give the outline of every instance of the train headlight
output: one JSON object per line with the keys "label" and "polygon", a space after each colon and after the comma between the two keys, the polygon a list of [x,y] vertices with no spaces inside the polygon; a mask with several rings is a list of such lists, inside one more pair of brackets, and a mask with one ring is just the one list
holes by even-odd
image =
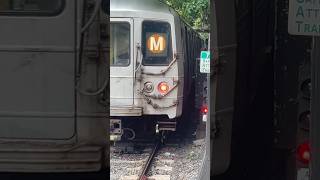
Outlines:
{"label": "train headlight", "polygon": [[144,89],[147,93],[151,93],[152,92],[154,88],[153,83],[149,82],[146,82],[144,85]]}
{"label": "train headlight", "polygon": [[162,94],[166,94],[169,90],[169,86],[166,82],[162,82],[158,84],[158,91]]}

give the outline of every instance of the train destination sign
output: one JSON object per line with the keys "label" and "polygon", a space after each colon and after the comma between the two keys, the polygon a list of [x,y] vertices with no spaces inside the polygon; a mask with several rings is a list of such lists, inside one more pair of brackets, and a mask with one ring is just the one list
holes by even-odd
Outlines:
{"label": "train destination sign", "polygon": [[301,35],[316,36],[320,36],[320,0],[289,0],[289,7],[288,28],[288,32],[293,35]]}
{"label": "train destination sign", "polygon": [[147,41],[148,55],[155,56],[155,55],[160,56],[166,56],[167,54],[167,38],[165,33],[147,33]]}
{"label": "train destination sign", "polygon": [[210,73],[210,51],[201,51],[200,58],[200,73]]}

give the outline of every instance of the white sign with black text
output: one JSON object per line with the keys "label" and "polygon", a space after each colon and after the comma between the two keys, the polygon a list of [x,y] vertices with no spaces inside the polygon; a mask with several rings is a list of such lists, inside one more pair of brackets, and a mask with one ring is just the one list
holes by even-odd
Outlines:
{"label": "white sign with black text", "polygon": [[316,36],[320,36],[320,0],[289,0],[288,28],[288,32],[293,35],[299,35]]}
{"label": "white sign with black text", "polygon": [[210,73],[210,51],[201,51],[200,60],[200,73]]}

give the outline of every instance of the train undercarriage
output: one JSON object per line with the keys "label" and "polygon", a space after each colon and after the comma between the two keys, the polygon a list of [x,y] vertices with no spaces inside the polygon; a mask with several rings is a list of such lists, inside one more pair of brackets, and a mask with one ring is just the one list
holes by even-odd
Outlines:
{"label": "train undercarriage", "polygon": [[142,138],[147,136],[150,137],[159,136],[163,139],[167,132],[173,132],[177,130],[177,121],[178,120],[174,119],[171,120],[162,116],[143,116],[139,117],[114,117],[110,119],[110,140],[112,141],[129,140],[133,140],[137,138]]}

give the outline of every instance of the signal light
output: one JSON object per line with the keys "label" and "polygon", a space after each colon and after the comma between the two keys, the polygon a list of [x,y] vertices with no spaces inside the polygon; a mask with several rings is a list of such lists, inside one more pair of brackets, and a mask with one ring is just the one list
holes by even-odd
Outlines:
{"label": "signal light", "polygon": [[298,160],[304,164],[307,164],[305,165],[309,164],[310,160],[311,153],[310,150],[310,145],[307,141],[306,143],[300,144],[297,149],[297,152]]}
{"label": "signal light", "polygon": [[305,97],[308,98],[310,98],[311,94],[311,87],[312,89],[311,84],[311,80],[310,78],[305,80],[304,80],[301,85],[300,89]]}
{"label": "signal light", "polygon": [[300,125],[302,130],[309,131],[310,127],[310,117],[311,115],[309,110],[308,110],[304,112],[303,112],[300,114],[299,119]]}
{"label": "signal light", "polygon": [[309,125],[310,119],[311,114],[309,110],[306,111],[301,113],[299,119],[300,122],[307,122]]}
{"label": "signal light", "polygon": [[201,111],[201,112],[205,114],[208,113],[208,107],[206,106],[202,106]]}
{"label": "signal light", "polygon": [[158,84],[158,90],[161,94],[165,94],[169,91],[169,87],[167,83],[166,82],[162,82]]}
{"label": "signal light", "polygon": [[146,92],[151,93],[152,92],[154,88],[152,83],[151,82],[147,82],[144,84],[144,88]]}

